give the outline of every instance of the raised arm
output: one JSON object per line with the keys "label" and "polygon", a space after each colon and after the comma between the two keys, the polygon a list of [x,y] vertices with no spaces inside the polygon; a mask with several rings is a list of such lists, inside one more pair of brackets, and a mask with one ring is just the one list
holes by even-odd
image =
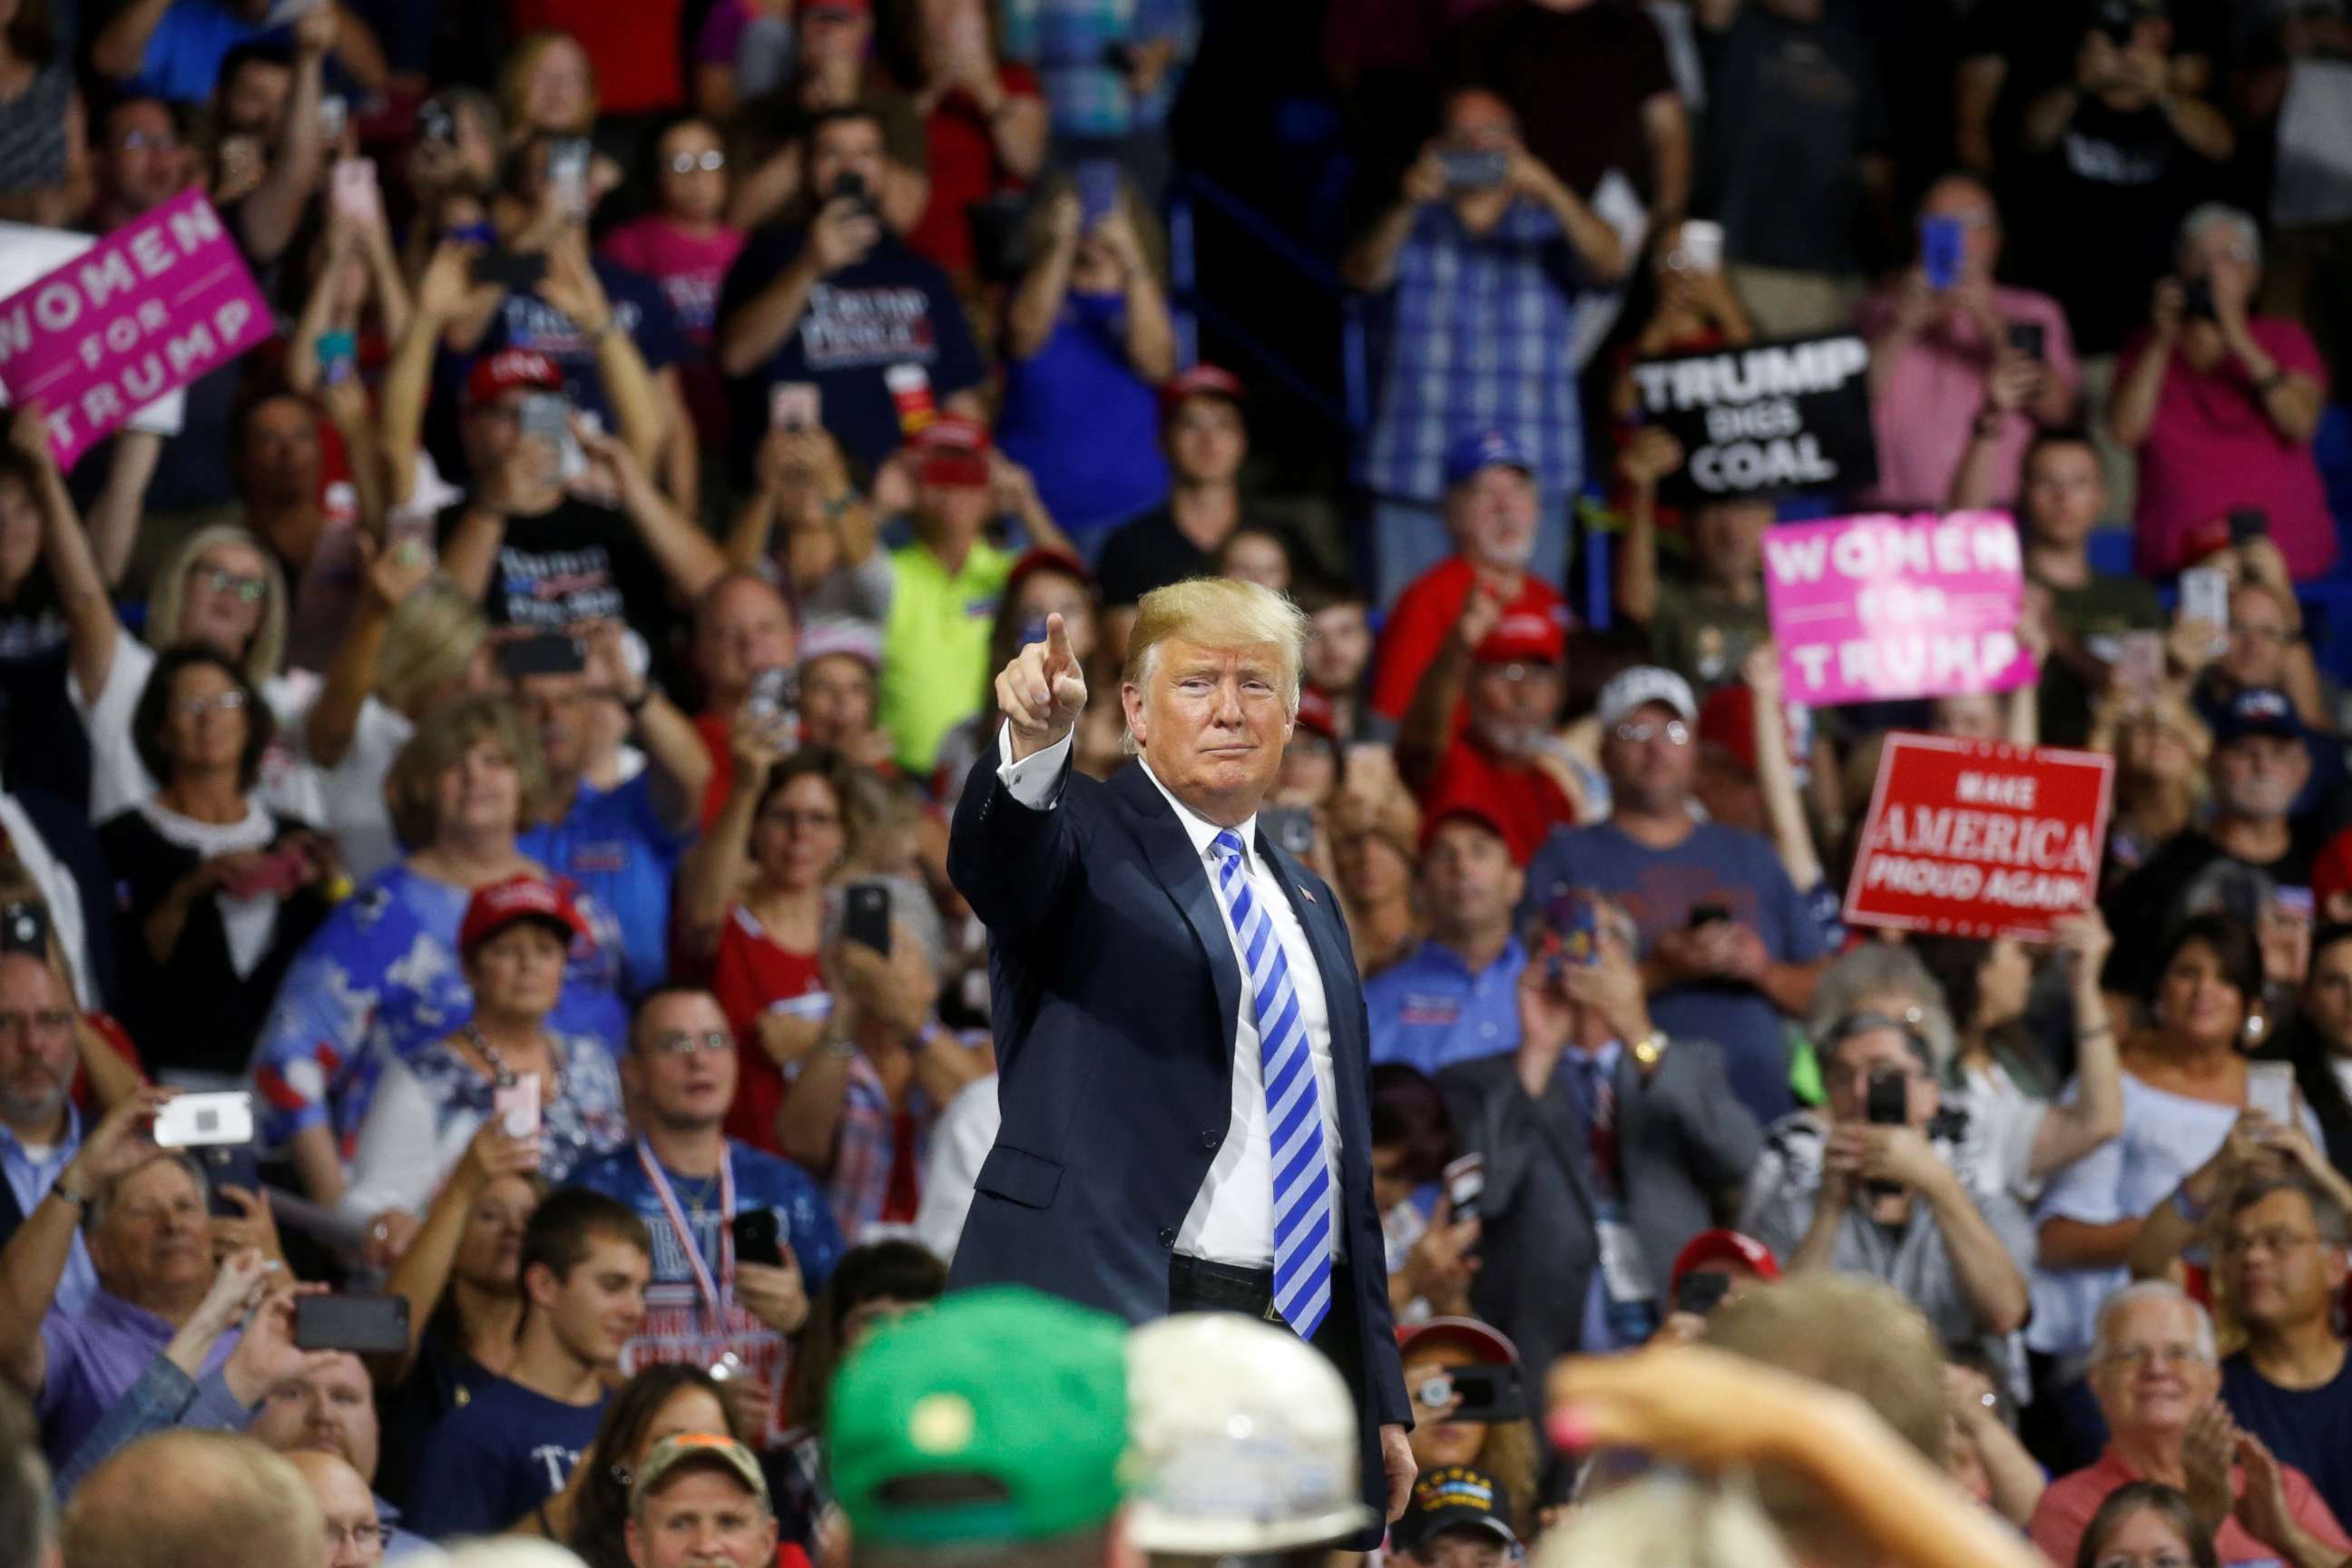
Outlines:
{"label": "raised arm", "polygon": [[1429,786],[1452,743],[1454,719],[1469,680],[1476,647],[1501,620],[1503,603],[1481,584],[1472,584],[1452,633],[1444,639],[1414,687],[1401,724],[1394,750],[1398,773],[1406,784],[1418,793]]}
{"label": "raised arm", "polygon": [[636,344],[621,327],[590,259],[583,228],[568,224],[548,249],[548,271],[535,289],[544,300],[571,319],[593,343],[598,374],[614,414],[617,435],[642,468],[650,469],[657,463],[667,428],[667,406]]}
{"label": "raised arm", "polygon": [[100,31],[90,46],[90,66],[99,75],[120,81],[135,77],[142,70],[149,43],[173,0],[131,0]]}
{"label": "raised arm", "polygon": [[2108,432],[2119,446],[2136,449],[2145,443],[2151,432],[2169,363],[2181,326],[2185,295],[2179,281],[2168,276],[2154,286],[2150,331],[2136,357],[2119,369],[2108,413]]}
{"label": "raised arm", "polygon": [[1750,692],[1751,722],[1758,778],[1777,852],[1792,886],[1804,894],[1822,885],[1824,871],[1804,812],[1790,759],[1778,645],[1768,639],[1750,649],[1742,670]]}
{"label": "raised arm", "polygon": [[757,806],[771,772],[787,748],[790,737],[777,733],[772,722],[745,712],[735,717],[730,736],[735,768],[718,817],[683,858],[675,907],[681,952],[705,962],[716,952],[723,921],[750,879],[749,844]]}
{"label": "raised arm", "polygon": [[125,426],[116,432],[108,476],[90,510],[88,523],[89,547],[103,584],[110,589],[120,584],[135,544],[145,497],[159,461],[163,438],[158,434]]}
{"label": "raised arm", "polygon": [[[998,755],[984,752],[955,808],[947,863],[952,884],[992,931],[1009,937],[1033,930],[1048,917],[1080,870],[1080,847],[1057,798],[1067,781],[1072,733],[1088,698],[1081,665],[1072,652],[1062,617],[1049,615],[1047,641],[1030,644],[1018,651],[995,680],[996,701],[1007,719],[1000,732]],[[1033,757],[1041,759],[1028,773],[1044,777],[1026,777],[1020,765]]]}
{"label": "raised arm", "polygon": [[575,418],[575,431],[588,458],[610,468],[622,509],[676,592],[688,602],[697,600],[727,568],[725,558],[705,531],[677,514],[648,474],[633,444],[589,429]]}
{"label": "raised arm", "polygon": [[2044,1177],[2121,1135],[2124,1119],[2120,1061],[2116,1032],[2109,1017],[2098,978],[2112,946],[2112,936],[2095,905],[2053,924],[2053,934],[2059,950],[2071,955],[2073,1004],[2077,1070],[2076,1097],[2071,1104],[2052,1104],[2037,1131],[2029,1159],[2029,1174]]}
{"label": "raised arm", "polygon": [[265,174],[241,207],[239,223],[244,247],[249,258],[264,263],[278,260],[292,242],[312,193],[319,187],[326,150],[320,112],[325,56],[333,49],[344,18],[339,6],[322,4],[304,15],[295,25],[296,68],[279,145]]}
{"label": "raised arm", "polygon": [[383,546],[364,533],[356,542],[362,563],[362,580],[350,626],[327,671],[323,686],[306,720],[303,748],[307,760],[322,770],[333,770],[349,753],[365,702],[375,689],[380,656],[389,622],[400,605],[433,576],[434,563],[430,552],[412,542]]}
{"label": "raised arm", "polygon": [[1618,460],[1619,472],[1627,484],[1626,530],[1612,560],[1612,590],[1618,610],[1633,622],[1646,628],[1655,616],[1658,594],[1655,497],[1659,482],[1680,467],[1685,458],[1678,439],[1661,426],[1646,426],[1636,432]]}
{"label": "raised arm", "polygon": [[1435,142],[1425,147],[1405,174],[1400,196],[1343,255],[1340,268],[1342,279],[1352,289],[1369,292],[1385,289],[1394,282],[1396,260],[1413,228],[1423,207],[1444,198],[1445,176]]}
{"label": "raised arm", "polygon": [[1080,231],[1081,207],[1075,190],[1065,188],[1053,198],[1046,212],[1044,247],[1024,273],[1005,311],[1005,352],[1008,358],[1018,361],[1030,359],[1043,350],[1058,322],[1067,293]]}
{"label": "raised arm", "polygon": [[769,282],[719,323],[716,359],[723,374],[747,376],[769,361],[783,345],[796,328],[815,286],[826,276],[863,258],[879,239],[879,225],[854,197],[834,197],[819,209],[801,252]]}
{"label": "raised arm", "polygon": [[648,759],[652,804],[663,825],[673,833],[688,834],[698,824],[701,806],[714,770],[711,757],[692,721],[647,679],[632,674],[623,648],[623,624],[615,618],[596,623],[588,633],[589,668],[593,683],[617,701],[631,721]]}
{"label": "raised arm", "polygon": [[17,450],[31,460],[39,477],[34,501],[40,513],[43,557],[47,561],[68,626],[68,657],[73,678],[86,700],[94,701],[106,684],[121,629],[107,589],[54,459],[41,405],[37,401],[22,405],[9,419],[9,438]]}
{"label": "raised arm", "polygon": [[398,1383],[413,1364],[423,1334],[447,1284],[475,1204],[491,1184],[506,1175],[536,1173],[540,1159],[536,1140],[515,1140],[505,1134],[501,1117],[487,1118],[451,1174],[435,1196],[420,1228],[391,1270],[383,1290],[407,1300],[410,1328],[407,1350],[386,1384]]}

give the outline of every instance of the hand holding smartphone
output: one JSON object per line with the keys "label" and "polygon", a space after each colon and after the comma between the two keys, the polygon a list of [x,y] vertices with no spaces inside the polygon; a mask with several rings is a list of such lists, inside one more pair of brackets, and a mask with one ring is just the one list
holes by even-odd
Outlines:
{"label": "hand holding smartphone", "polygon": [[331,176],[331,199],[333,213],[355,227],[371,228],[380,226],[383,216],[376,165],[371,158],[351,158],[336,161]]}
{"label": "hand holding smartphone", "polygon": [[2280,1061],[2252,1061],[2246,1065],[2246,1109],[2260,1112],[2283,1129],[2296,1126],[2294,1070],[2291,1063]]}

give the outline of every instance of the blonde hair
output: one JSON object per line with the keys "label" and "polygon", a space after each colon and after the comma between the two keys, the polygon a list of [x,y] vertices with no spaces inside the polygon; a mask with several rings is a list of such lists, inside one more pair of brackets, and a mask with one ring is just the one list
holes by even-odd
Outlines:
{"label": "blonde hair", "polygon": [[[1143,595],[1129,640],[1122,683],[1147,689],[1155,671],[1160,645],[1175,637],[1209,648],[1224,650],[1271,645],[1280,652],[1283,669],[1281,689],[1286,715],[1297,716],[1304,655],[1312,625],[1308,616],[1286,595],[1239,579],[1203,576],[1186,579]],[[1130,754],[1138,749],[1130,731],[1125,744]]]}
{"label": "blonde hair", "polygon": [[[600,110],[600,87],[594,59],[576,37],[561,29],[544,28],[529,33],[511,47],[497,79],[494,102],[509,136],[516,147],[527,144],[533,134],[542,132],[552,135],[583,134],[593,129]],[[582,58],[586,80],[582,124],[567,127],[538,127],[531,123],[526,111],[530,80],[544,54],[559,45],[570,45]]]}
{"label": "blonde hair", "polygon": [[159,650],[181,641],[188,575],[205,552],[226,544],[250,549],[260,559],[265,590],[262,616],[247,647],[230,654],[257,686],[278,672],[287,639],[289,590],[283,573],[272,552],[249,531],[228,523],[203,527],[178,545],[162,563],[153,585],[146,641]]}
{"label": "blonde hair", "polygon": [[438,788],[441,776],[486,739],[499,745],[515,765],[520,782],[517,833],[541,817],[551,789],[538,736],[502,695],[481,691],[453,698],[425,716],[385,774],[384,795],[399,840],[412,850],[431,844],[438,826]]}
{"label": "blonde hair", "polygon": [[478,602],[460,592],[444,576],[437,575],[395,608],[387,624],[378,662],[377,694],[389,705],[405,714],[427,700],[436,689],[465,679],[488,634],[488,622]]}

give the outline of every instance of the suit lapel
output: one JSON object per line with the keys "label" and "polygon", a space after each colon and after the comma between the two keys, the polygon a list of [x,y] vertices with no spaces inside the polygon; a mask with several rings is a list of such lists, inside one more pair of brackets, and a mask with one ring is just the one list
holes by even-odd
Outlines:
{"label": "suit lapel", "polygon": [[1224,914],[1208,878],[1206,866],[1173,810],[1139,764],[1129,764],[1113,775],[1109,785],[1136,816],[1135,831],[1158,881],[1191,925],[1210,965],[1222,1024],[1222,1057],[1230,1071],[1235,1044],[1240,1000],[1240,977]]}
{"label": "suit lapel", "polygon": [[[1335,1061],[1367,1059],[1370,1044],[1358,1037],[1363,1021],[1356,1001],[1360,994],[1354,969],[1326,921],[1339,917],[1337,910],[1306,893],[1307,872],[1296,859],[1271,843],[1262,830],[1256,834],[1255,852],[1272,870],[1310,944],[1326,993],[1328,1014],[1335,1045]],[[1344,1056],[1336,1048],[1344,1040],[1351,1047]]]}

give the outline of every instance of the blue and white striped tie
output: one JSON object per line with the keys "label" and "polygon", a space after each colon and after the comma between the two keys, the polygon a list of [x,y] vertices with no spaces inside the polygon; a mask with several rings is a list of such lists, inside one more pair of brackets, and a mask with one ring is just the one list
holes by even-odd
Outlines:
{"label": "blue and white striped tie", "polygon": [[1228,829],[1213,839],[1222,900],[1240,942],[1259,1032],[1272,1159],[1274,1220],[1274,1304],[1281,1318],[1303,1339],[1310,1339],[1329,1311],[1335,1211],[1316,1075],[1299,1004],[1282,947],[1270,919],[1252,897],[1239,837]]}

